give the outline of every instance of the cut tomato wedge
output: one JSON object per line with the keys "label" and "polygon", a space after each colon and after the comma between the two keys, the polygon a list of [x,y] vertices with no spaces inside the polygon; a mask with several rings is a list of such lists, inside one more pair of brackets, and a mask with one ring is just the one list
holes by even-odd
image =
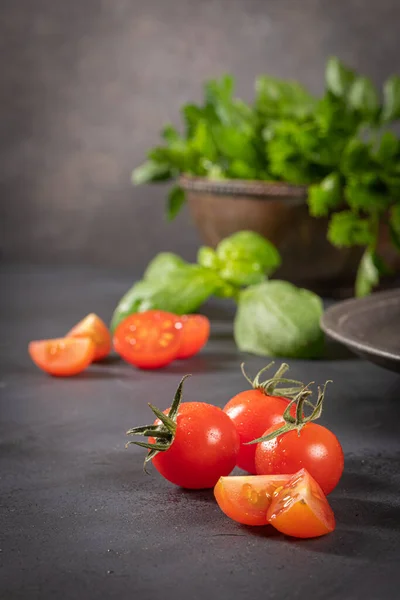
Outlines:
{"label": "cut tomato wedge", "polygon": [[95,345],[95,355],[94,360],[96,361],[104,359],[110,353],[112,344],[111,335],[105,323],[96,314],[91,313],[77,324],[67,333],[66,337],[90,337]]}
{"label": "cut tomato wedge", "polygon": [[174,314],[157,310],[153,310],[140,313],[132,314],[121,322],[115,331],[113,340],[115,350],[125,361],[142,369],[156,369],[167,365],[176,358],[180,347],[181,333],[181,327],[177,327],[178,319]]}
{"label": "cut tomato wedge", "polygon": [[180,359],[185,359],[193,356],[198,353],[208,340],[210,332],[210,322],[208,318],[202,315],[195,314],[193,315],[184,315],[179,317],[179,321],[182,325],[182,331],[181,342],[177,358]]}
{"label": "cut tomato wedge", "polygon": [[48,373],[55,376],[72,376],[78,374],[88,367],[93,360],[95,355],[95,345],[91,339],[87,338],[64,338],[35,341],[30,342],[28,349],[30,355],[33,361],[39,368]]}
{"label": "cut tomato wedge", "polygon": [[307,538],[318,537],[331,532],[335,529],[335,519],[334,514],[320,486],[305,469],[300,469],[274,497],[269,507],[267,515],[268,522],[285,535],[300,538]]}
{"label": "cut tomato wedge", "polygon": [[230,518],[242,524],[249,525],[267,525],[267,512],[272,500],[274,493],[287,483],[291,479],[291,475],[268,475],[266,476],[235,476],[221,477],[214,488],[214,494],[218,504],[222,511]]}

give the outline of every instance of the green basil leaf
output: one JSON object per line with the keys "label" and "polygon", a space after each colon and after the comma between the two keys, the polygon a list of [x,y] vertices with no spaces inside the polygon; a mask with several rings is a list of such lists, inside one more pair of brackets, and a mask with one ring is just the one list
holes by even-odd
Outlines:
{"label": "green basil leaf", "polygon": [[381,165],[386,166],[397,159],[399,155],[400,151],[400,142],[398,138],[391,132],[387,131],[381,136],[380,143],[378,149],[376,153],[376,158]]}
{"label": "green basil leaf", "polygon": [[339,98],[345,97],[354,81],[355,77],[354,71],[348,68],[336,57],[333,57],[328,60],[325,76],[327,89]]}
{"label": "green basil leaf", "polygon": [[318,184],[311,185],[309,189],[308,202],[311,216],[318,217],[327,216],[331,211],[339,206],[342,200],[342,193],[339,173],[331,173]]}
{"label": "green basil leaf", "polygon": [[119,323],[132,313],[156,309],[163,310],[177,314],[184,314],[196,312],[200,307],[214,292],[221,285],[221,280],[215,272],[196,265],[185,265],[184,267],[171,271],[168,277],[161,279],[142,280],[134,284],[132,288],[124,295],[114,312],[111,325],[113,331]]}
{"label": "green basil leaf", "polygon": [[190,148],[209,161],[214,162],[217,158],[217,150],[213,139],[211,130],[206,121],[201,120],[197,124],[193,132],[192,137],[190,141]]}
{"label": "green basil leaf", "polygon": [[261,282],[266,279],[265,271],[259,262],[250,262],[246,260],[231,260],[225,261],[219,272],[220,277],[225,281],[235,286],[239,287],[253,285]]}
{"label": "green basil leaf", "polygon": [[367,172],[373,168],[373,163],[371,157],[371,146],[357,138],[353,137],[347,143],[340,161],[340,166],[343,173],[351,176],[357,173],[363,173]]}
{"label": "green basil leaf", "polygon": [[295,81],[285,81],[266,75],[256,78],[256,94],[255,105],[257,110],[264,116],[272,118],[277,117],[295,117],[301,119],[309,115],[312,111],[315,105],[315,100],[305,88]]}
{"label": "green basil leaf", "polygon": [[375,117],[379,109],[380,104],[377,91],[371,80],[366,77],[357,77],[354,81],[349,90],[348,97],[348,103],[353,109],[358,111],[367,117]]}
{"label": "green basil leaf", "polygon": [[216,253],[219,260],[224,264],[240,263],[241,270],[247,263],[250,276],[254,271],[254,264],[259,265],[263,274],[270,275],[281,265],[281,259],[279,253],[275,246],[264,237],[252,231],[242,231],[236,233],[221,241],[217,246]]}
{"label": "green basil leaf", "polygon": [[157,162],[149,160],[133,170],[131,179],[134,185],[139,185],[151,182],[165,181],[171,179],[175,176],[174,170],[167,164]]}
{"label": "green basil leaf", "polygon": [[341,211],[332,215],[329,223],[327,236],[329,241],[334,245],[338,247],[350,247],[355,245],[367,246],[375,242],[375,237],[371,227],[370,220],[361,218],[349,211]]}
{"label": "green basil leaf", "polygon": [[400,119],[400,76],[394,75],[385,82],[383,92],[384,96],[384,100],[382,114],[382,122],[388,122]]}
{"label": "green basil leaf", "polygon": [[220,267],[220,262],[214,249],[210,247],[202,246],[199,250],[197,254],[197,261],[200,266],[207,268],[216,270]]}
{"label": "green basil leaf", "polygon": [[379,269],[374,258],[374,253],[368,249],[364,253],[357,271],[355,287],[355,295],[358,297],[368,296],[379,283],[380,275]]}
{"label": "green basil leaf", "polygon": [[181,269],[189,266],[189,264],[176,254],[168,252],[162,252],[157,255],[148,265],[143,277],[146,281],[158,281],[166,279],[174,272]]}
{"label": "green basil leaf", "polygon": [[170,221],[174,219],[180,211],[186,200],[185,192],[180,186],[176,185],[171,188],[168,194],[167,203],[167,219]]}
{"label": "green basil leaf", "polygon": [[323,311],[322,301],[318,296],[307,290],[298,288],[287,282],[275,280],[262,283],[248,288],[240,293],[237,312],[234,324],[234,334],[236,342],[240,350],[263,356],[274,356],[298,358],[313,358],[321,354],[323,343],[323,336],[319,324]]}

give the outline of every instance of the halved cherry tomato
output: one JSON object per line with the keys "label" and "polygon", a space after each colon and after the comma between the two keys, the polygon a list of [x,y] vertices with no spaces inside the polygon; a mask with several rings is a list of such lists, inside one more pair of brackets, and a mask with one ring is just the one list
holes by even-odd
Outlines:
{"label": "halved cherry tomato", "polygon": [[[266,394],[263,390],[257,389],[253,389],[244,391],[238,394],[229,401],[223,409],[233,421],[237,429],[240,439],[241,444],[237,464],[241,468],[250,473],[255,474],[256,472],[255,457],[257,445],[245,445],[249,442],[262,436],[268,428],[276,424],[283,422],[283,414],[288,405],[289,401],[285,398]],[[295,407],[293,407],[292,415],[295,415]],[[285,471],[279,471],[280,474]]]}
{"label": "halved cherry tomato", "polygon": [[[300,468],[305,468],[321,487],[325,495],[329,494],[337,485],[341,477],[344,466],[344,456],[342,448],[336,436],[326,427],[311,422],[306,424],[300,431],[294,430],[282,434],[271,440],[256,444],[255,462],[257,473],[261,475],[284,473],[295,474]],[[280,425],[273,425],[264,435],[271,433]]]}
{"label": "halved cherry tomato", "polygon": [[115,331],[113,341],[115,350],[125,361],[142,369],[156,369],[167,365],[176,358],[180,347],[181,329],[177,327],[178,319],[174,314],[158,310],[151,310],[141,313],[135,313],[129,316],[120,323]]}
{"label": "halved cherry tomato", "polygon": [[92,313],[88,315],[71,329],[66,335],[66,337],[90,337],[95,344],[96,350],[94,360],[96,361],[101,360],[110,354],[111,347],[111,334],[105,324],[96,314]]}
{"label": "halved cherry tomato", "polygon": [[35,341],[30,342],[28,349],[30,355],[33,361],[39,368],[52,375],[57,376],[72,376],[78,374],[88,367],[93,360],[95,355],[95,345],[91,339],[87,338],[64,338]]}
{"label": "halved cherry tomato", "polygon": [[178,318],[182,325],[182,332],[181,343],[177,357],[179,359],[183,359],[191,357],[198,353],[203,346],[207,343],[210,332],[210,323],[208,318],[202,315],[194,314],[196,315],[184,315]]}
{"label": "halved cherry tomato", "polygon": [[321,536],[333,531],[335,527],[335,519],[334,514],[327,500],[318,484],[305,469],[300,469],[274,497],[267,512],[267,521],[283,534],[299,538],[308,538]]}
{"label": "halved cherry tomato", "polygon": [[291,475],[276,475],[272,476],[235,476],[221,477],[214,488],[214,494],[218,504],[222,511],[230,518],[242,524],[258,526],[267,524],[267,512],[272,500],[273,494],[291,479]]}

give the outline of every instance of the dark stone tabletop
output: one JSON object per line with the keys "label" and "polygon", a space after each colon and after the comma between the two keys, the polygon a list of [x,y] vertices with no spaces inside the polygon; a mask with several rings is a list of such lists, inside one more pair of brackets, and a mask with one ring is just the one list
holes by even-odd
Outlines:
{"label": "dark stone tabletop", "polygon": [[345,474],[330,499],[338,520],[335,533],[315,540],[290,540],[267,528],[244,528],[227,519],[219,510],[210,491],[186,492],[171,485],[155,473],[147,477],[142,470],[143,451],[135,446],[125,450],[125,429],[149,421],[148,401],[164,409],[169,405],[180,377],[189,371],[194,376],[186,383],[186,400],[201,400],[223,406],[229,398],[246,387],[239,366],[244,359],[250,372],[255,372],[267,361],[238,353],[231,337],[232,306],[212,303],[205,308],[212,320],[213,337],[201,355],[152,373],[136,370],[114,357],[73,379],[54,379],[37,370],[27,355],[27,342],[32,339],[62,336],[75,322],[91,311],[108,320],[116,302],[132,281],[132,275],[73,268],[51,269],[18,266],[1,269],[0,406],[0,598],[42,600],[125,598],[157,599],[182,598],[256,599],[382,599],[399,597],[400,571],[400,376],[356,358],[337,346],[329,346],[325,358],[318,361],[291,361],[291,375],[304,381],[332,379],[322,420],[340,437],[346,456]]}

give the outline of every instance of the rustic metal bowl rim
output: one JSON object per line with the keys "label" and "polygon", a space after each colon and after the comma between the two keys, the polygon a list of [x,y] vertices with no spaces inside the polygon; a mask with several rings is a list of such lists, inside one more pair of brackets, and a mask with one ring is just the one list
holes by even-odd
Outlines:
{"label": "rustic metal bowl rim", "polygon": [[308,190],[308,186],[304,185],[294,185],[283,182],[233,179],[213,180],[202,177],[186,175],[182,175],[179,179],[181,187],[189,191],[213,193],[223,195],[241,195],[263,197],[286,197],[306,199]]}

